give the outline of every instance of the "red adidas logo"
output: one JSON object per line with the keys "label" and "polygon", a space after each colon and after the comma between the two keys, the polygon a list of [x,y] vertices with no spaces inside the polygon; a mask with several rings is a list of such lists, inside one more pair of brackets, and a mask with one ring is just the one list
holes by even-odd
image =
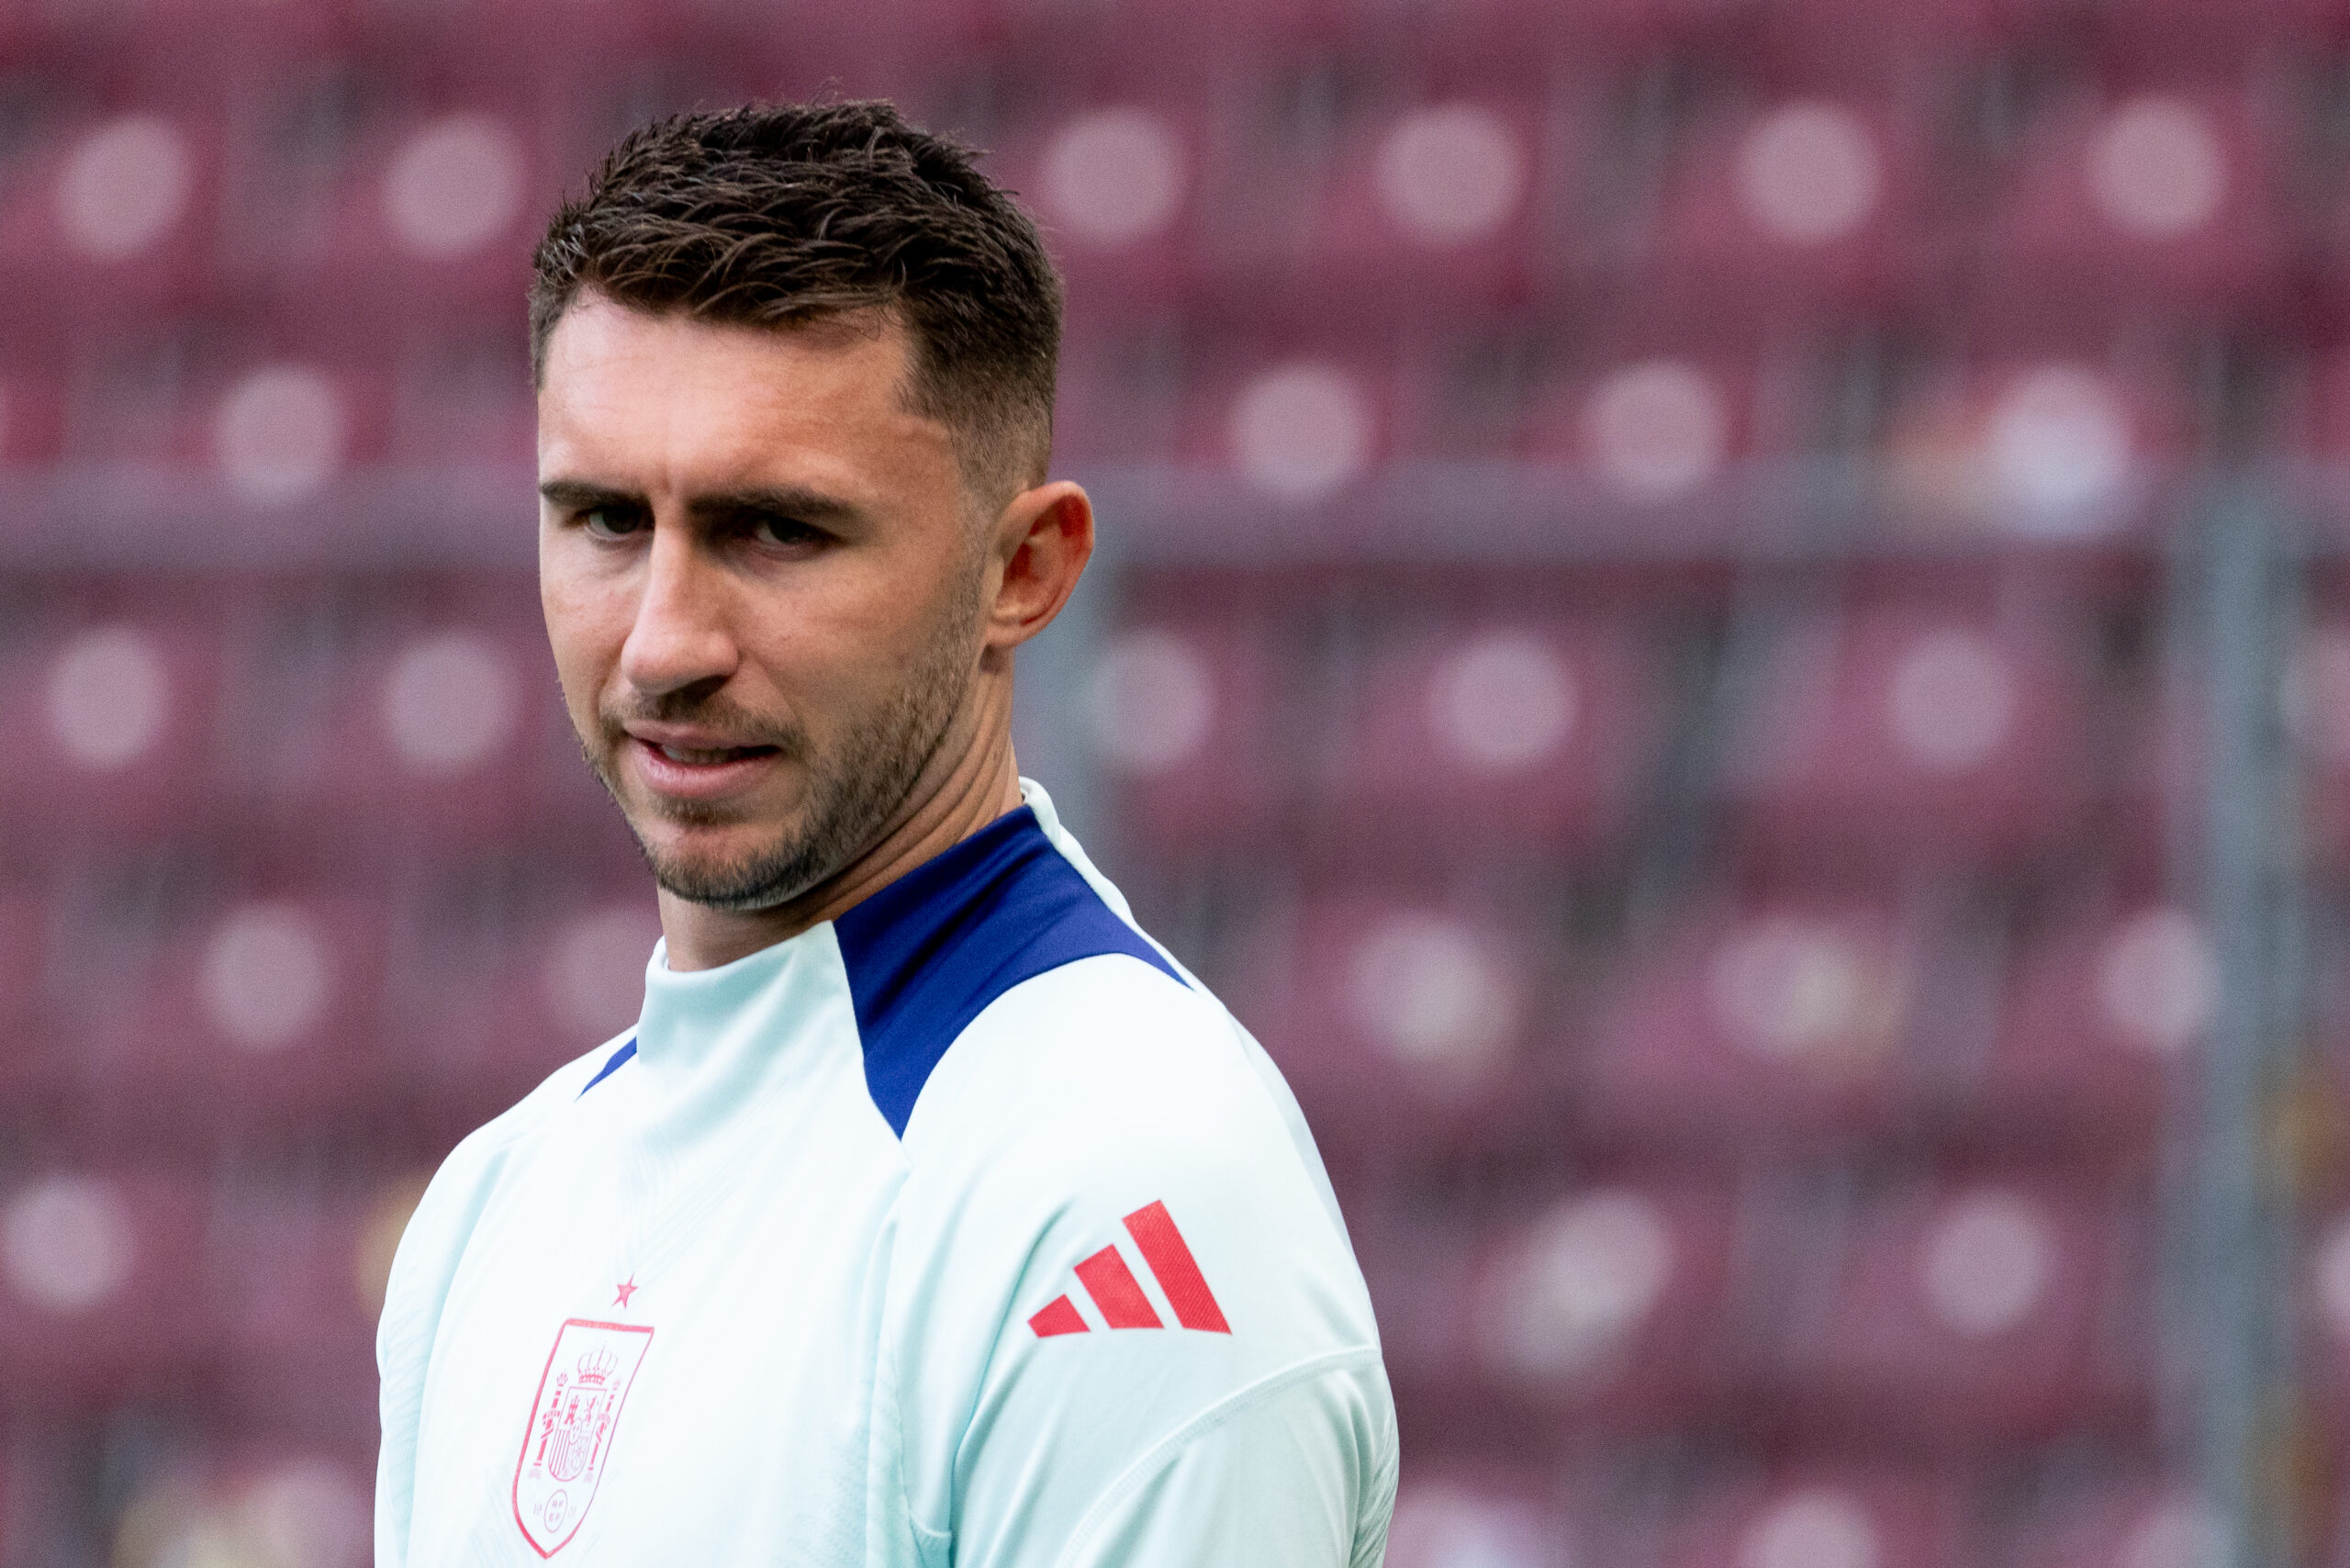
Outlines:
{"label": "red adidas logo", "polygon": [[[1124,1225],[1182,1328],[1230,1334],[1230,1328],[1214,1296],[1163,1202],[1155,1202],[1125,1216]],[[1160,1328],[1165,1326],[1115,1243],[1078,1262],[1073,1269],[1084,1292],[1109,1328]],[[1067,1294],[1058,1296],[1027,1320],[1039,1338],[1090,1332],[1089,1324]]]}

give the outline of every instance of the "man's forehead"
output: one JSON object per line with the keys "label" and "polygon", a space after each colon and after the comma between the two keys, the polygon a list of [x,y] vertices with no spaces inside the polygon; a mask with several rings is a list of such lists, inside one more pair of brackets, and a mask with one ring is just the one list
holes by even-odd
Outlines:
{"label": "man's forehead", "polygon": [[621,393],[649,375],[667,386],[707,381],[742,400],[804,398],[809,392],[835,385],[894,396],[910,368],[911,335],[895,313],[874,309],[828,314],[778,327],[707,320],[678,311],[647,311],[589,294],[566,309],[550,333],[541,398]]}
{"label": "man's forehead", "polygon": [[551,334],[539,400],[542,459],[655,459],[716,465],[736,477],[755,473],[789,453],[888,464],[952,458],[951,432],[913,410],[902,394],[912,342],[903,326],[886,311],[848,312],[780,328],[702,321],[677,312],[654,313],[590,296],[566,311]]}

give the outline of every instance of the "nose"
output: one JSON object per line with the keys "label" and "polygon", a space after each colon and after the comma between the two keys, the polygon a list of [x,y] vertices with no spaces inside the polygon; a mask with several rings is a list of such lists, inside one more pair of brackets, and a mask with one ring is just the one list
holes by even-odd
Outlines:
{"label": "nose", "polygon": [[621,652],[620,673],[640,694],[655,700],[705,685],[716,689],[733,674],[740,655],[728,626],[723,577],[700,559],[689,531],[655,526],[645,566],[646,575],[632,627]]}

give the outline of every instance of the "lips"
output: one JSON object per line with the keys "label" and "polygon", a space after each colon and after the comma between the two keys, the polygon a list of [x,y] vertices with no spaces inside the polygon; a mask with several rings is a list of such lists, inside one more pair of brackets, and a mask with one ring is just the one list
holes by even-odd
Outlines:
{"label": "lips", "polygon": [[778,749],[770,745],[734,747],[699,748],[667,745],[653,745],[653,748],[672,762],[695,766],[711,766],[753,756],[772,754]]}
{"label": "lips", "polygon": [[728,745],[709,735],[654,737],[632,733],[626,743],[632,771],[654,795],[680,800],[717,801],[753,788],[781,762],[781,748],[772,745]]}

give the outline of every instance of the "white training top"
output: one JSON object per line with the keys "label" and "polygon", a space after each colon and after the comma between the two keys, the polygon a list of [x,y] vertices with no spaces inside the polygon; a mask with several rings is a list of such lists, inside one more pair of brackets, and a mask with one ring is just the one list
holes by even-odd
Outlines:
{"label": "white training top", "polygon": [[451,1154],[402,1239],[379,1332],[383,1434],[376,1521],[378,1568],[569,1562],[991,1568],[1371,1568],[1380,1562],[1396,1480],[1396,1431],[1371,1307],[1323,1168],[1293,1101],[1263,1051],[1216,1001],[1133,924],[1126,904],[1058,826],[1044,791],[1023,781],[1027,803],[830,923],[715,970],[673,973],[656,946],[637,1028],[563,1070]]}

